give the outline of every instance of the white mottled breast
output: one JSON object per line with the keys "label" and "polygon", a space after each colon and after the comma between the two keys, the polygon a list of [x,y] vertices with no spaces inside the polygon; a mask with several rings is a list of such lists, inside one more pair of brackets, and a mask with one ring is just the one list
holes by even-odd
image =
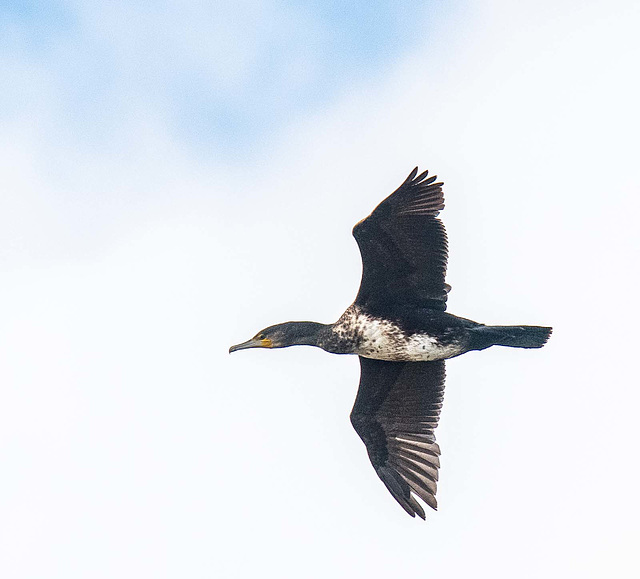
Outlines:
{"label": "white mottled breast", "polygon": [[462,353],[462,347],[457,344],[441,344],[436,337],[424,334],[405,335],[397,325],[390,321],[372,317],[364,313],[356,306],[350,306],[334,327],[333,331],[341,338],[352,340],[358,345],[353,353],[369,358],[394,361],[431,361],[445,359]]}

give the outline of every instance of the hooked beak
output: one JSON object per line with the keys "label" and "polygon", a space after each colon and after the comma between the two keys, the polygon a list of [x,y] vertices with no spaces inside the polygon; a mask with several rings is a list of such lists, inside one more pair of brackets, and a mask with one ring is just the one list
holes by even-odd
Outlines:
{"label": "hooked beak", "polygon": [[229,349],[229,353],[232,353],[236,351],[245,349],[254,348],[271,348],[271,340],[265,339],[266,340],[250,339],[251,340],[235,345],[231,346]]}

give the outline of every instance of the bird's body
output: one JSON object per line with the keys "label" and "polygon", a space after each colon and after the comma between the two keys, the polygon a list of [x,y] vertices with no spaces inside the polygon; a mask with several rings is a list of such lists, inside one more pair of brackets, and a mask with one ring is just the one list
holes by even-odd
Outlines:
{"label": "bird's body", "polygon": [[419,362],[439,360],[453,357],[464,352],[466,331],[474,323],[443,312],[426,309],[413,311],[411,317],[401,315],[390,317],[379,317],[368,313],[356,304],[352,304],[335,324],[329,325],[329,331],[325,333],[319,341],[318,346],[332,353],[355,354],[372,359],[392,361]]}
{"label": "bird's body", "polygon": [[447,258],[447,240],[444,226],[437,216],[444,205],[441,183],[434,183],[435,177],[427,178],[427,171],[417,176],[417,167],[395,192],[378,205],[372,214],[354,227],[353,233],[360,248],[363,262],[362,280],[356,300],[335,323],[289,322],[265,328],[250,340],[233,347],[229,351],[258,347],[275,348],[296,345],[312,345],[336,354],[354,354],[359,356],[361,367],[360,385],[351,416],[351,422],[365,444],[372,464],[385,486],[407,513],[425,518],[425,513],[416,496],[435,509],[440,450],[434,436],[442,403],[445,373],[444,360],[472,350],[482,350],[494,345],[524,348],[539,348],[547,341],[552,328],[536,326],[489,326],[446,313],[446,300],[450,288],[445,282]]}

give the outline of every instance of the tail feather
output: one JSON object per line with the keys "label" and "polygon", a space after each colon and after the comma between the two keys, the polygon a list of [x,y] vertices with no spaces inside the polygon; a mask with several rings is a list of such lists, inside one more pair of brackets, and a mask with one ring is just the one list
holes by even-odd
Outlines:
{"label": "tail feather", "polygon": [[523,348],[539,348],[545,345],[552,332],[552,327],[528,326],[481,326],[474,329],[476,334],[474,342],[477,349],[482,349],[494,345]]}

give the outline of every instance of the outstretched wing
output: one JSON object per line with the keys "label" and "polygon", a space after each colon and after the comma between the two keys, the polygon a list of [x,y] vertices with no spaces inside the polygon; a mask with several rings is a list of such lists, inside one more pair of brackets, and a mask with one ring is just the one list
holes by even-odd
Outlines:
{"label": "outstretched wing", "polygon": [[363,263],[363,272],[360,288],[355,303],[364,307],[371,312],[388,309],[388,304],[433,308],[444,311],[449,287],[445,282],[448,253],[445,227],[436,215],[444,208],[443,183],[435,183],[436,176],[427,178],[428,170],[417,176],[417,166],[401,186],[392,194],[380,203],[372,213],[354,227],[353,234],[359,246]]}
{"label": "outstretched wing", "polygon": [[352,424],[366,446],[372,464],[389,491],[409,515],[425,518],[425,513],[416,496],[435,510],[437,506],[435,497],[438,474],[440,449],[435,441],[434,430],[437,425],[443,398],[445,375],[445,361],[419,362],[391,362],[360,357],[361,375],[358,393],[351,415]]}

